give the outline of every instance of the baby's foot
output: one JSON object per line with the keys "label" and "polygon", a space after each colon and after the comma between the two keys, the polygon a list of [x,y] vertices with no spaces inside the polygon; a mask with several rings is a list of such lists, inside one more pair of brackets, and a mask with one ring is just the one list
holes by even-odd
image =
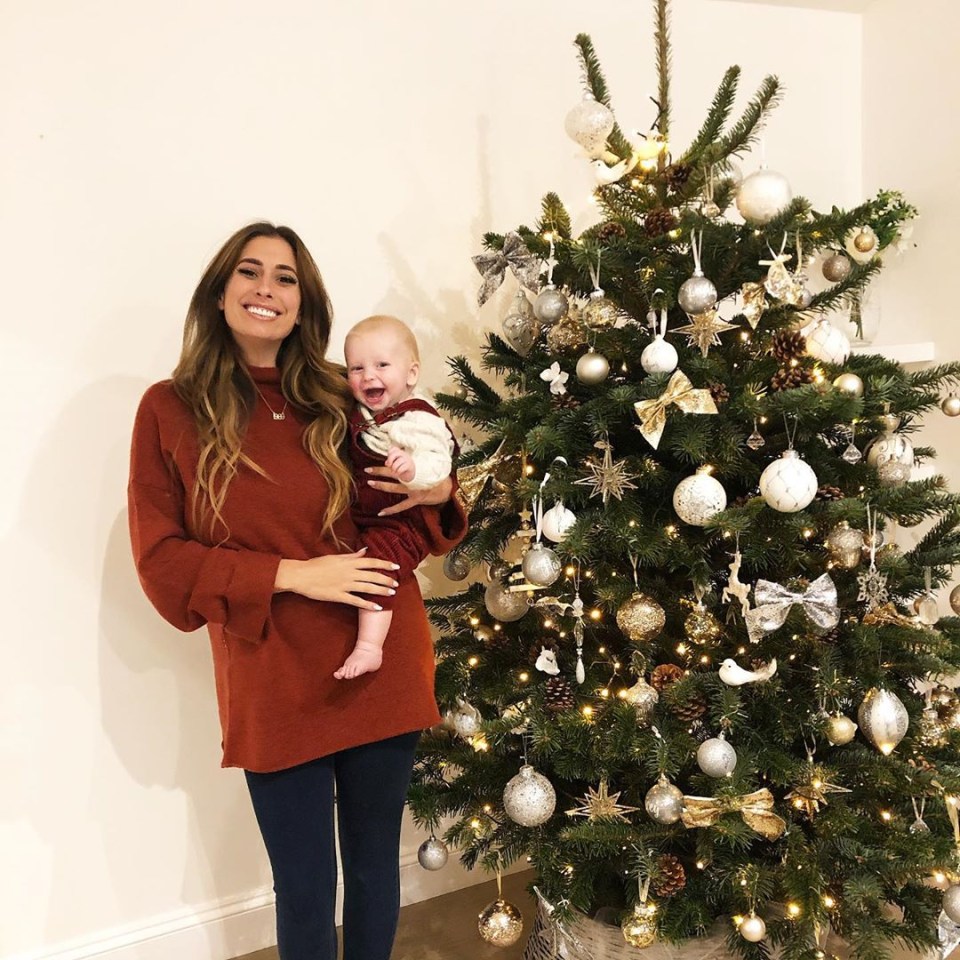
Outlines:
{"label": "baby's foot", "polygon": [[378,671],[382,661],[382,648],[358,644],[342,666],[334,673],[335,679],[352,679],[365,673]]}

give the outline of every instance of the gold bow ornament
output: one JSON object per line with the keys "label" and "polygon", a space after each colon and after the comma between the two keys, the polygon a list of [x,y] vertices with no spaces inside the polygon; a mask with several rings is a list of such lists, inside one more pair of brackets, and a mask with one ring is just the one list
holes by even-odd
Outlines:
{"label": "gold bow ornament", "polygon": [[633,407],[641,423],[636,427],[654,449],[657,449],[665,428],[667,408],[673,404],[685,413],[700,414],[717,414],[718,410],[709,390],[694,388],[685,374],[678,369],[672,376],[664,392],[658,398],[636,402]]}
{"label": "gold bow ornament", "polygon": [[704,797],[684,796],[681,820],[686,829],[713,826],[722,814],[739,813],[746,824],[752,829],[768,840],[777,840],[786,829],[786,821],[773,812],[774,798],[769,789],[763,788],[752,793],[738,796]]}

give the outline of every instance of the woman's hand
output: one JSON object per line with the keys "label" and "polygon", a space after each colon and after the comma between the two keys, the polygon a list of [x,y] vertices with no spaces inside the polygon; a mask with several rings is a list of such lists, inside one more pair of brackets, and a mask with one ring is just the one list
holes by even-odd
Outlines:
{"label": "woman's hand", "polygon": [[303,561],[284,559],[280,562],[275,583],[275,592],[293,592],[312,599],[346,604],[369,610],[381,610],[379,605],[355,594],[394,595],[398,584],[392,575],[379,572],[398,570],[398,565],[389,561],[365,557],[366,547],[356,552],[347,554],[332,554]]}
{"label": "woman's hand", "polygon": [[389,482],[385,480],[368,480],[369,485],[378,490],[401,495],[405,495],[405,499],[380,511],[378,516],[388,516],[399,513],[418,505],[442,505],[450,499],[453,485],[449,476],[433,487],[421,490],[410,490],[400,480],[396,473],[386,467],[366,467],[365,472],[370,476],[391,478]]}

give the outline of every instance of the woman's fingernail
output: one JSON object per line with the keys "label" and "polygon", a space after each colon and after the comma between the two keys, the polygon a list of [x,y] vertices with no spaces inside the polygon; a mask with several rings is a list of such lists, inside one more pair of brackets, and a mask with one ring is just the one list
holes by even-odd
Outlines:
{"label": "woman's fingernail", "polygon": [[391,595],[391,596],[396,594],[396,590],[394,589],[390,589],[389,591],[389,595]]}
{"label": "woman's fingernail", "polygon": [[368,467],[363,469],[366,474],[372,472],[372,468]]}
{"label": "woman's fingernail", "polygon": [[396,570],[400,569],[400,568],[399,564],[393,563],[392,565],[392,569]]}
{"label": "woman's fingernail", "polygon": [[373,608],[374,609],[378,611],[382,611],[382,606],[375,604],[374,603]]}

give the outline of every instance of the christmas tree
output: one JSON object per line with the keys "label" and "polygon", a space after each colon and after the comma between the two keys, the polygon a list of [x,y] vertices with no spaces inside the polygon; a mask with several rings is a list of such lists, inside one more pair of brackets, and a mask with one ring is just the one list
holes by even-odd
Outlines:
{"label": "christmas tree", "polygon": [[[960,501],[941,476],[916,476],[934,451],[911,442],[920,420],[960,378],[960,363],[909,372],[881,355],[851,354],[849,340],[826,316],[842,308],[852,312],[915,212],[897,192],[885,192],[851,210],[815,211],[781,176],[763,167],[738,182],[734,160],[749,151],[781,93],[777,78],[767,77],[739,119],[731,117],[740,71],[728,70],[692,143],[681,151],[670,142],[668,0],[654,0],[659,82],[655,121],[648,134],[629,140],[615,122],[603,74],[588,36],[575,39],[588,93],[566,121],[596,172],[599,221],[577,237],[557,195],[547,194],[536,225],[484,237],[482,303],[507,276],[520,283],[502,333],[487,335],[480,374],[462,356],[451,360],[457,389],[438,398],[443,408],[483,436],[460,463],[461,494],[471,509],[471,534],[444,567],[452,580],[486,572],[463,592],[429,603],[439,631],[437,690],[448,720],[424,738],[409,799],[415,818],[435,835],[421,848],[421,863],[437,868],[455,846],[465,864],[496,871],[526,856],[536,872],[543,921],[562,956],[584,957],[582,918],[613,915],[620,949],[706,936],[725,920],[729,948],[744,956],[822,957],[831,930],[863,958],[886,957],[892,944],[948,950],[960,940],[958,825],[960,706],[944,680],[960,667],[960,619],[940,615],[935,594],[960,558]],[[511,905],[497,900],[481,917],[481,933],[492,943],[514,943],[521,928]],[[897,545],[896,530],[923,524],[910,550]],[[814,268],[826,279],[819,293],[807,288]]]}

